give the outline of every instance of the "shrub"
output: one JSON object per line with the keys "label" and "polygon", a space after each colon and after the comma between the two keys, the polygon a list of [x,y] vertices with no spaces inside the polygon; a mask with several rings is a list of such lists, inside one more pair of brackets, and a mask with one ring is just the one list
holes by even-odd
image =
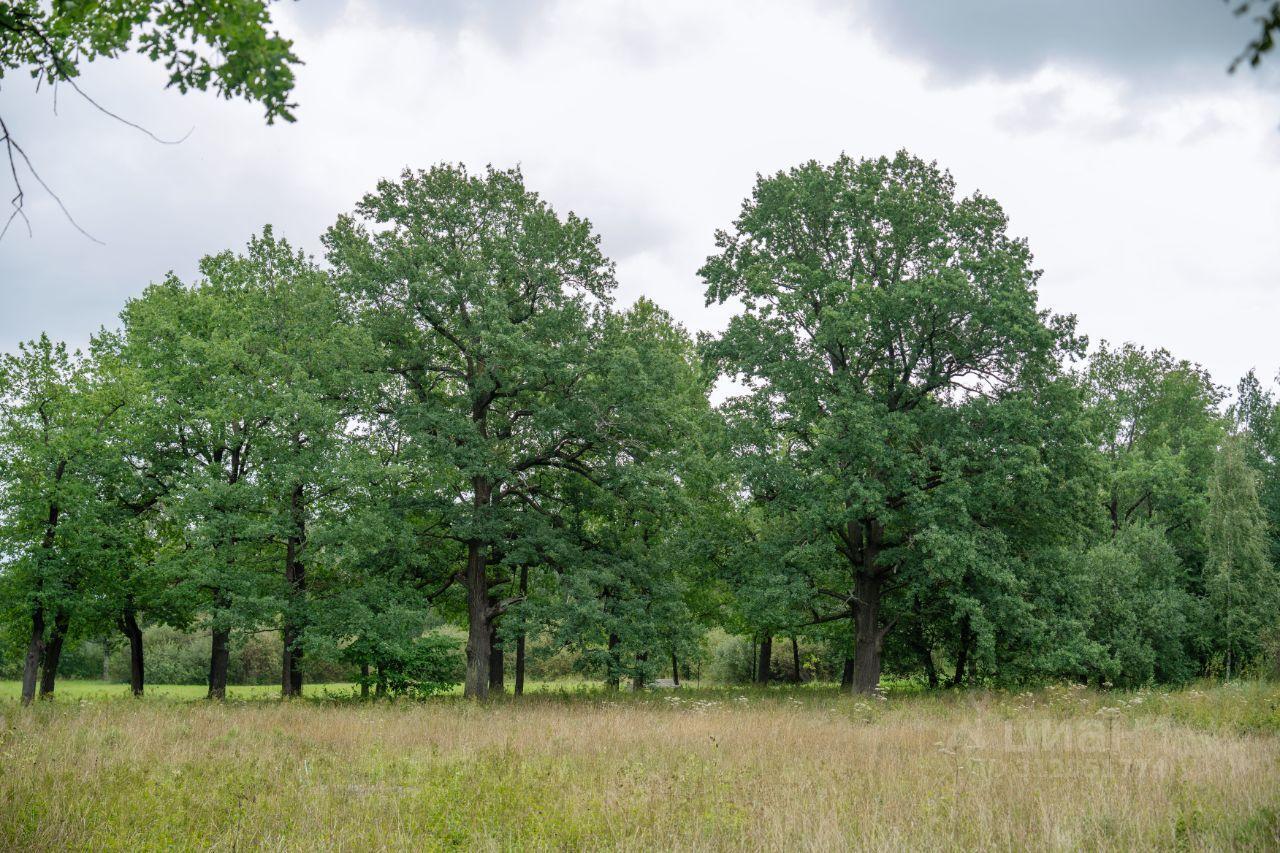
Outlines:
{"label": "shrub", "polygon": [[437,633],[429,633],[398,649],[389,650],[381,662],[380,670],[377,677],[385,681],[386,689],[393,695],[422,697],[446,692],[462,681],[465,673],[465,665],[461,647],[457,640]]}

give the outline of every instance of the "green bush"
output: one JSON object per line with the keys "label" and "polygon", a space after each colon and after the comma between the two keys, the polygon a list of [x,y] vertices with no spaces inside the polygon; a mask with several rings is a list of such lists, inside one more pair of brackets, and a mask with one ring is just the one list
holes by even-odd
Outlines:
{"label": "green bush", "polygon": [[437,633],[430,633],[401,648],[387,652],[388,656],[382,659],[379,671],[374,679],[383,681],[388,692],[393,695],[422,697],[447,692],[465,678],[465,663],[460,641]]}
{"label": "green bush", "polygon": [[705,641],[707,647],[706,662],[702,674],[707,680],[724,684],[742,684],[751,682],[754,668],[752,644],[748,638],[728,634],[717,628],[707,634]]}
{"label": "green bush", "polygon": [[[207,683],[211,643],[209,634],[185,632],[165,626],[151,626],[144,630],[143,644],[146,682],[153,684],[199,685]],[[236,633],[232,635],[228,679],[230,684],[259,685],[278,683],[281,679],[282,640],[278,631],[267,631],[252,634]],[[70,644],[64,650],[59,665],[59,678],[99,680],[103,676],[102,639],[93,639]],[[302,660],[305,679],[312,682],[342,682],[354,680],[356,672],[348,662],[331,660],[312,653]],[[108,675],[111,682],[128,682],[130,674],[129,646],[121,635],[109,637]],[[20,676],[21,660],[6,657],[0,677],[15,678]]]}

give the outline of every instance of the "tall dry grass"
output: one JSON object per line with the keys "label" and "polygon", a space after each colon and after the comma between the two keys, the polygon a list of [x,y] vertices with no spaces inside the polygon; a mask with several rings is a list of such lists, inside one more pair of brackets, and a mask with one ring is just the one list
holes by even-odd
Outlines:
{"label": "tall dry grass", "polygon": [[644,697],[532,698],[477,708],[459,701],[370,705],[267,702],[229,704],[111,701],[0,710],[0,848],[11,849],[568,849],[1158,849],[1273,849],[1280,846],[1280,739],[1208,715],[1200,728],[1176,721],[1183,706],[1214,707],[1215,696],[1108,696],[1059,688],[1030,694],[959,694],[865,702],[813,691],[756,693],[728,691]]}

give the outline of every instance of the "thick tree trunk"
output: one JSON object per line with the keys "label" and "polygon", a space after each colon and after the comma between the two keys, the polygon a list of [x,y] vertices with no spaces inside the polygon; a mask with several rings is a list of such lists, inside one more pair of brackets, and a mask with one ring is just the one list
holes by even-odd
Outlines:
{"label": "thick tree trunk", "polygon": [[671,651],[671,659],[673,683],[675,687],[680,687],[680,680],[678,660],[675,650]]}
{"label": "thick tree trunk", "polygon": [[505,653],[501,637],[495,620],[491,622],[490,637],[489,687],[491,692],[503,693],[505,689]]}
{"label": "thick tree trunk", "polygon": [[144,671],[143,638],[141,630],[136,617],[132,596],[129,596],[118,620],[118,626],[129,642],[130,662],[130,683],[132,695],[136,697],[142,696],[144,691]]}
{"label": "thick tree trunk", "polygon": [[302,696],[303,678],[301,666],[303,655],[299,645],[300,639],[300,632],[293,626],[285,624],[283,632],[282,681],[282,696],[286,698]]}
{"label": "thick tree trunk", "polygon": [[378,664],[376,675],[375,698],[382,698],[386,696],[387,692],[387,679],[385,669],[382,664]]}
{"label": "thick tree trunk", "polygon": [[[526,632],[522,621],[520,630],[516,640],[515,681],[514,691],[517,696],[523,695],[525,678],[526,652]],[[519,592],[522,602],[527,595],[528,579],[528,566],[522,566],[520,571]]]}
{"label": "thick tree trunk", "polygon": [[207,698],[213,700],[221,700],[225,699],[229,667],[229,645],[230,633],[229,629],[213,629],[212,636],[210,666]]}
{"label": "thick tree trunk", "polygon": [[[45,616],[43,607],[37,604],[33,610],[32,619],[32,630],[23,670],[21,701],[22,705],[30,705],[35,697],[38,673],[46,657],[45,636]],[[46,523],[40,547],[47,551],[53,547],[60,518],[60,506],[56,503],[50,503]],[[59,461],[55,473],[55,483],[60,482],[65,473],[66,459]],[[42,589],[41,581],[37,577],[37,592]]]}
{"label": "thick tree trunk", "polygon": [[845,657],[841,679],[841,686],[843,690],[851,687],[853,683],[854,661],[853,657]]}
{"label": "thick tree trunk", "polygon": [[881,574],[873,571],[860,571],[856,577],[855,610],[856,636],[851,689],[854,694],[871,695],[878,689],[881,670],[881,656],[883,640],[888,628],[881,628],[879,615],[883,584]]}
{"label": "thick tree trunk", "polygon": [[283,649],[282,668],[282,695],[287,698],[301,696],[303,687],[301,635],[304,627],[303,613],[305,606],[305,567],[301,557],[306,540],[306,525],[303,488],[299,484],[291,494],[290,511],[292,530],[286,544],[285,573],[289,599],[282,626]]}
{"label": "thick tree trunk", "polygon": [[759,645],[759,654],[755,680],[756,684],[763,686],[768,684],[770,677],[772,650],[772,635],[764,632]]}
{"label": "thick tree trunk", "polygon": [[492,631],[485,547],[480,540],[472,540],[468,546],[468,555],[465,575],[468,611],[468,640],[466,649],[467,665],[464,692],[466,699],[487,700],[490,684],[491,636]]}
{"label": "thick tree trunk", "polygon": [[850,521],[841,537],[843,545],[842,549],[850,561],[854,577],[853,613],[855,639],[852,669],[849,686],[853,693],[865,695],[873,694],[879,686],[883,640],[893,624],[881,625],[880,613],[884,582],[888,568],[879,564],[883,538],[883,526],[873,518],[860,521]]}
{"label": "thick tree trunk", "polygon": [[523,695],[524,690],[526,658],[526,637],[523,632],[517,637],[516,646],[515,674],[514,691],[515,695],[519,696]]}
{"label": "thick tree trunk", "polygon": [[803,682],[801,661],[798,642],[798,638],[794,634],[791,638],[793,665],[793,682],[798,684]]}
{"label": "thick tree trunk", "polygon": [[369,663],[366,661],[361,663],[360,672],[360,694],[362,699],[367,699],[369,695],[370,667]]}
{"label": "thick tree trunk", "polygon": [[37,606],[32,612],[32,628],[29,645],[25,659],[22,680],[21,701],[22,705],[30,705],[35,697],[38,673],[45,654],[45,625],[43,609]]}
{"label": "thick tree trunk", "polygon": [[52,699],[55,690],[56,678],[62,652],[69,625],[69,613],[65,611],[59,611],[55,616],[54,625],[45,652],[41,672],[39,695],[40,699]]}

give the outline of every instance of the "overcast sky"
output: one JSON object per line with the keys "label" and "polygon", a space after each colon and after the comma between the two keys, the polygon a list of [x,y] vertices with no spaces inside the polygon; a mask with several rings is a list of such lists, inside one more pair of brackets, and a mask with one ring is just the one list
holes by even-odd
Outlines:
{"label": "overcast sky", "polygon": [[12,75],[0,91],[0,113],[80,224],[106,246],[81,237],[32,181],[26,181],[33,238],[18,226],[0,244],[0,349],[44,331],[78,345],[114,318],[125,300],[171,270],[188,279],[200,255],[242,245],[265,223],[318,255],[320,234],[380,178],[443,161],[523,167],[527,182],[560,209],[592,219],[618,267],[622,303],[648,294],[693,330],[721,328],[725,310],[706,308],[696,271],[712,247],[713,230],[729,224],[755,177],[807,160],[886,154],[904,147],[951,169],[964,193],[978,188],[1001,202],[1043,269],[1041,303],[1056,312],[1075,313],[1089,338],[1164,347],[1207,366],[1219,382],[1232,385],[1251,366],[1270,378],[1280,366],[1280,115],[1279,54],[1263,72],[1225,72],[1252,32],[1217,0],[979,0],[956,4],[934,0],[702,0],[433,2],[410,15],[388,0],[303,0],[274,7],[275,20],[307,64],[298,71],[297,124],[266,127],[258,106],[163,90],[164,70],[134,58],[99,63],[85,74],[81,86],[109,108],[167,138],[194,132],[180,145],[160,145],[95,111],[65,89],[57,101]]}

